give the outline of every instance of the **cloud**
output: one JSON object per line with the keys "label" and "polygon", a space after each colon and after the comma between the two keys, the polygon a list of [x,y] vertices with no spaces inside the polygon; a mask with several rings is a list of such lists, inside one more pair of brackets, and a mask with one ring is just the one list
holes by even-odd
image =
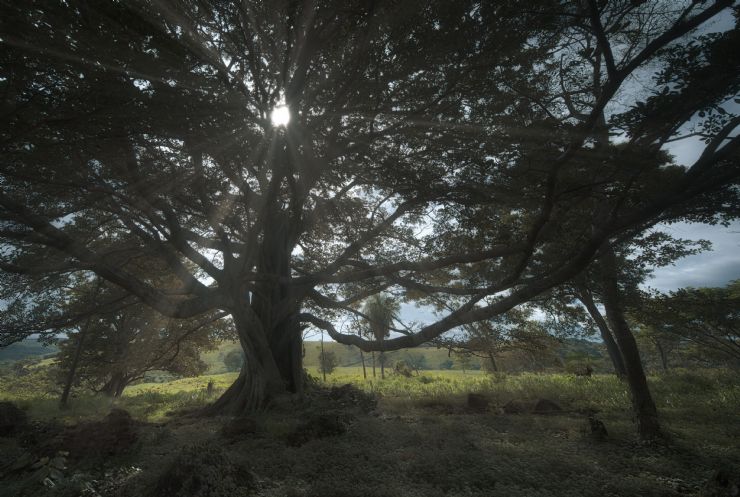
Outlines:
{"label": "cloud", "polygon": [[645,285],[662,291],[669,291],[684,287],[702,287],[723,286],[735,279],[740,279],[740,222],[735,222],[728,227],[682,223],[659,227],[663,230],[678,238],[693,239],[705,239],[712,242],[712,250],[679,260],[675,265],[656,269],[652,278],[647,281]]}

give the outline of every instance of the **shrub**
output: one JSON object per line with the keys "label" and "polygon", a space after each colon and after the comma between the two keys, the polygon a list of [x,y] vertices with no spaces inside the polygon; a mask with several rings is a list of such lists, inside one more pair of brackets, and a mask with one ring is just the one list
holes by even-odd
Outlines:
{"label": "shrub", "polygon": [[224,357],[224,363],[226,367],[228,372],[235,372],[240,370],[244,361],[243,353],[238,349],[234,349],[228,353]]}
{"label": "shrub", "polygon": [[174,458],[168,467],[159,477],[153,490],[149,495],[154,497],[245,497],[251,494],[255,487],[255,478],[248,469],[235,464],[220,447],[207,443],[190,446],[184,449],[181,454]]}

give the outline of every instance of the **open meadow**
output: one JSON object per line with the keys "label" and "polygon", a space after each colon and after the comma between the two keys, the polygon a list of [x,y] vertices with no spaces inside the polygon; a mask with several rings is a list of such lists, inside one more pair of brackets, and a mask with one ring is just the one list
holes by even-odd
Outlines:
{"label": "open meadow", "polygon": [[[380,496],[526,496],[687,496],[714,495],[716,474],[734,469],[740,459],[740,377],[730,370],[676,371],[649,378],[668,438],[660,444],[643,444],[636,439],[627,386],[613,375],[576,376],[572,374],[489,374],[478,371],[426,371],[407,377],[387,372],[387,378],[363,378],[361,367],[339,367],[327,376],[326,385],[315,377],[305,399],[296,398],[245,419],[187,415],[217,398],[236,378],[237,373],[222,373],[158,383],[139,383],[128,388],[118,400],[79,392],[67,410],[59,411],[56,394],[42,392],[43,368],[22,378],[0,378],[0,401],[13,401],[27,412],[30,424],[18,437],[1,438],[2,495],[120,495],[164,495],[170,478],[186,478],[176,468],[197,465],[208,495],[230,495],[229,489],[243,491],[244,495],[325,497]],[[134,418],[117,427],[107,414],[112,409],[124,409]],[[534,405],[545,398],[563,409],[537,412]],[[238,485],[229,479],[236,467],[250,476]],[[588,416],[602,422],[607,433],[594,432]],[[44,472],[55,459],[60,465],[54,472]]]}

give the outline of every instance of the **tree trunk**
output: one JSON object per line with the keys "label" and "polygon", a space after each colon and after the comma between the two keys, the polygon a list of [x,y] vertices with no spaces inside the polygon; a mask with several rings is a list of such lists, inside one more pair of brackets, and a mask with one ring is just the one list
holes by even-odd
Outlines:
{"label": "tree trunk", "polygon": [[321,347],[320,368],[322,373],[322,377],[325,384],[326,381],[326,370],[325,355],[324,346],[323,335],[323,331],[322,329],[321,338]]}
{"label": "tree trunk", "polygon": [[494,372],[498,372],[499,371],[497,365],[493,352],[489,351],[488,354],[488,358],[490,362],[490,366],[492,371]]}
{"label": "tree trunk", "polygon": [[601,336],[616,373],[621,378],[626,378],[626,372],[623,359],[621,353],[612,333],[606,321],[598,309],[589,290],[583,286],[578,286],[578,298],[583,304],[598,327]]}
{"label": "tree trunk", "polygon": [[380,360],[379,358],[381,369],[381,379],[385,379],[384,372],[385,359],[384,352],[381,351],[380,356]]}
{"label": "tree trunk", "polygon": [[366,381],[367,377],[366,366],[363,352],[360,349],[360,354],[363,371],[363,377]]}
{"label": "tree trunk", "polygon": [[105,384],[101,390],[103,394],[109,397],[117,398],[121,396],[124,390],[128,383],[128,379],[123,373],[119,372],[114,372],[109,381]]}
{"label": "tree trunk", "polygon": [[90,325],[91,317],[88,317],[80,332],[78,343],[76,348],[71,366],[66,378],[65,385],[60,400],[60,408],[65,409],[68,405],[68,399],[74,380],[83,348],[85,336],[87,333]]}
{"label": "tree trunk", "polygon": [[636,341],[624,316],[617,279],[616,259],[611,247],[602,259],[604,291],[603,299],[609,323],[624,361],[628,384],[631,392],[632,402],[637,422],[639,436],[644,440],[659,438],[661,433],[657,410],[649,389]]}
{"label": "tree trunk", "polygon": [[668,371],[668,359],[667,352],[660,342],[659,340],[655,340],[655,344],[660,356],[661,362],[662,367],[664,371]]}
{"label": "tree trunk", "polygon": [[372,372],[373,378],[376,378],[376,366],[375,355],[374,351],[371,352],[372,366]]}
{"label": "tree trunk", "polygon": [[[233,313],[236,329],[245,357],[239,376],[233,384],[226,390],[222,396],[204,410],[204,414],[221,414],[240,415],[264,409],[275,399],[288,393],[291,382],[295,382],[294,371],[289,367],[296,362],[294,356],[280,362],[285,369],[281,369],[275,356],[282,352],[290,355],[293,351],[300,361],[301,353],[300,341],[296,349],[293,343],[273,351],[265,335],[262,323],[251,308],[244,308]],[[300,338],[300,329],[296,326],[296,331]]]}
{"label": "tree trunk", "polygon": [[235,308],[231,310],[245,358],[245,362],[235,383],[213,404],[206,409],[207,414],[232,414],[237,415],[266,408],[272,400],[290,393],[303,394],[303,354],[301,328],[298,317],[300,306],[286,281],[290,280],[290,260],[292,249],[287,216],[279,213],[268,223],[269,229],[265,232],[258,265],[258,272],[275,277],[267,278],[250,294],[235,281],[234,288],[241,288],[234,293]]}

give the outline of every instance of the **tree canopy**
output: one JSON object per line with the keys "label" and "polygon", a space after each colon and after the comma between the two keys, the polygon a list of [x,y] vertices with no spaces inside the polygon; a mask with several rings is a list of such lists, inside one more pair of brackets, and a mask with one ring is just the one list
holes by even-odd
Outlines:
{"label": "tree canopy", "polygon": [[[335,340],[370,350],[391,350],[425,343],[458,326],[495,317],[578,275],[606,246],[628,238],[690,204],[696,218],[711,221],[737,211],[739,117],[724,108],[738,90],[738,28],[708,35],[698,30],[717,16],[731,16],[732,1],[692,2],[614,0],[606,2],[354,1],[278,2],[134,1],[124,2],[34,1],[21,8],[2,6],[0,67],[2,168],[0,172],[0,240],[3,299],[10,300],[4,334],[19,330],[39,305],[57,306],[68,279],[94,273],[165,316],[182,319],[220,310],[231,314],[246,360],[241,375],[213,409],[238,411],[262,405],[272,396],[301,389],[301,326],[324,327]],[[451,311],[436,322],[379,342],[337,332],[331,319],[357,311],[357,303],[384,290],[423,302],[447,301]],[[688,167],[677,166],[665,151],[666,144],[692,132],[706,142],[701,156]],[[285,105],[291,120],[278,127],[269,118],[275,107]],[[167,277],[139,272],[142,261],[163,267]]]}

